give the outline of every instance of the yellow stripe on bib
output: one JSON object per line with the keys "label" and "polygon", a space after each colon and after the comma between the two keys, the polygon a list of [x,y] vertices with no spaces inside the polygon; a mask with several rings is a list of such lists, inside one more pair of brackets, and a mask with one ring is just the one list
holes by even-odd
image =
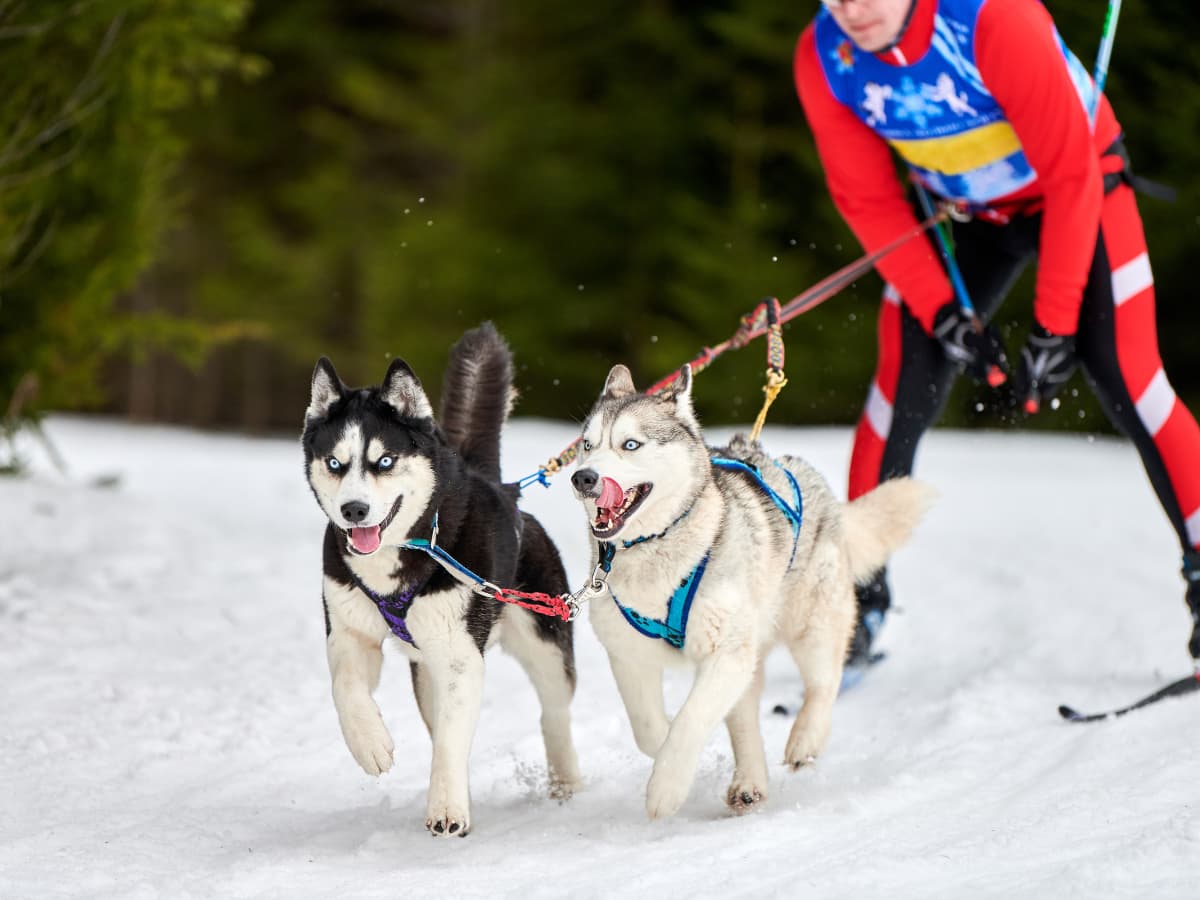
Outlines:
{"label": "yellow stripe on bib", "polygon": [[944,137],[915,140],[893,140],[889,142],[907,163],[926,169],[951,175],[963,174],[1003,159],[1021,150],[1021,145],[1011,126],[1006,122],[1001,121],[959,134]]}

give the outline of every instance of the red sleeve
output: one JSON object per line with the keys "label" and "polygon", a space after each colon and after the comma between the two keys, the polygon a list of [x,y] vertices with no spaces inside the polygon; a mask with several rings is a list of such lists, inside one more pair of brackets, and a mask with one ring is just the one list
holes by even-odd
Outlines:
{"label": "red sleeve", "polygon": [[[799,97],[811,129],[833,202],[867,253],[875,251],[918,224],[904,194],[888,144],[831,93],[816,52],[814,30],[811,24],[800,37],[794,59],[794,76]],[[917,239],[907,242],[876,264],[881,276],[893,285],[928,332],[932,330],[932,320],[939,307],[953,299],[953,290],[930,241]]]}
{"label": "red sleeve", "polygon": [[976,59],[982,79],[1005,113],[1036,173],[1044,201],[1034,310],[1037,321],[1055,334],[1075,334],[1083,292],[1096,245],[1103,195],[1101,175],[1087,115],[1068,72],[1049,14],[1038,0],[988,0],[977,19]]}

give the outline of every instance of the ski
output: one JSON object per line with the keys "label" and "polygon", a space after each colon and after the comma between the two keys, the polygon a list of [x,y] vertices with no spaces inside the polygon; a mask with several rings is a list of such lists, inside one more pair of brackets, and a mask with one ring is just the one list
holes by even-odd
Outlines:
{"label": "ski", "polygon": [[854,665],[845,665],[839,690],[839,695],[857,686],[867,673],[886,658],[886,652],[874,652],[869,655],[865,662]]}
{"label": "ski", "polygon": [[1178,696],[1200,690],[1200,671],[1194,674],[1178,680],[1128,706],[1106,712],[1091,714],[1083,714],[1068,706],[1062,704],[1058,708],[1059,713],[1067,722],[1089,722],[1100,721],[1121,716],[1127,713],[1169,697]]}

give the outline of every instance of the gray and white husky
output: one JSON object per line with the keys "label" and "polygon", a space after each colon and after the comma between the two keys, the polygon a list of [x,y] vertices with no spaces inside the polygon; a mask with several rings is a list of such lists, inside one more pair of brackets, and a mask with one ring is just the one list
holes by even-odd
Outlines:
{"label": "gray and white husky", "polygon": [[470,828],[468,758],[480,708],[485,649],[496,641],[519,661],[532,680],[542,707],[541,721],[552,796],[566,798],[580,781],[568,712],[576,683],[571,625],[477,593],[410,541],[429,541],[436,525],[437,546],[476,575],[500,587],[559,594],[566,590],[566,577],[557,550],[536,519],[518,510],[516,488],[500,483],[500,432],[512,404],[512,361],[508,346],[489,323],[465,334],[451,349],[438,422],[418,378],[403,360],[393,360],[380,387],[348,389],[325,357],[316,364],[302,437],[308,483],[326,516],[323,595],[333,698],[345,741],[353,757],[368,774],[377,775],[391,768],[394,744],[372,695],[380,679],[383,643],[389,639],[409,658],[416,703],[434,744],[425,826],[435,835],[466,835]]}
{"label": "gray and white husky", "polygon": [[[784,763],[794,769],[812,762],[825,746],[856,614],[854,584],[872,575],[908,537],[932,498],[929,487],[906,478],[889,481],[849,504],[837,501],[822,476],[803,460],[788,456],[772,459],[758,444],[739,434],[727,448],[715,451],[706,446],[691,403],[692,375],[688,366],[659,397],[639,394],[626,367],[613,367],[602,392],[584,424],[578,467],[571,480],[577,497],[583,502],[597,546],[590,619],[608,657],[639,748],[655,760],[645,798],[651,819],[674,815],[688,796],[704,742],[723,718],[731,739],[736,768],[725,801],[738,814],[758,806],[767,798],[768,770],[758,717],[765,656],[777,642],[787,646],[804,681],[804,701],[785,744]],[[695,683],[672,721],[666,716],[662,688],[663,668],[683,664],[695,666]]]}

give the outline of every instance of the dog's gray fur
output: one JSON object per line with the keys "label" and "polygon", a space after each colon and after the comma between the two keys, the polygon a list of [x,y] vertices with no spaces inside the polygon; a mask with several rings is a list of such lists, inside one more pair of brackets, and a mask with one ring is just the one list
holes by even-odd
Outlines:
{"label": "dog's gray fur", "polygon": [[[669,391],[655,398],[638,393],[625,366],[615,366],[583,427],[583,445],[573,483],[594,532],[617,546],[607,583],[612,595],[643,616],[663,620],[671,594],[707,551],[711,557],[692,605],[683,650],[632,629],[609,595],[590,600],[590,619],[606,651],[639,748],[655,760],[645,799],[651,819],[673,815],[688,796],[702,746],[713,728],[724,718],[734,747],[735,771],[725,799],[736,813],[755,807],[767,798],[768,770],[759,724],[764,657],[777,642],[786,645],[804,678],[804,700],[784,750],[784,763],[794,769],[812,762],[824,747],[831,728],[831,715],[855,621],[854,583],[870,577],[907,538],[932,498],[930,488],[909,479],[892,480],[848,505],[837,501],[823,477],[802,459],[786,456],[774,459],[743,435],[716,453],[755,465],[778,495],[791,502],[794,493],[780,465],[792,473],[803,492],[803,520],[793,558],[793,532],[788,520],[748,473],[714,467],[691,404],[691,369],[686,367]],[[697,671],[691,692],[672,721],[665,713],[661,682],[663,668],[691,662]],[[596,516],[602,478],[616,480],[630,503],[641,484],[651,490],[614,523]],[[652,536],[627,548],[624,542]]]}

